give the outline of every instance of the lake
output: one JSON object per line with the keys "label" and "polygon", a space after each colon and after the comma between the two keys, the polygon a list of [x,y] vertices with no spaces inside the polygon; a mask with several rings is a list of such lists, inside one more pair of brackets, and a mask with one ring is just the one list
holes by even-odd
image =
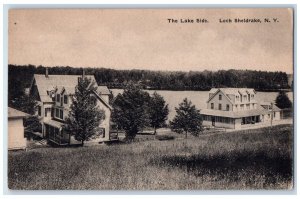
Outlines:
{"label": "lake", "polygon": [[[205,109],[207,106],[206,102],[207,102],[209,96],[209,92],[207,91],[175,91],[161,90],[157,90],[156,92],[162,96],[165,100],[168,105],[169,103],[169,116],[168,120],[171,120],[175,115],[176,114],[175,107],[178,107],[178,104],[182,102],[185,97],[189,100],[199,109]],[[256,98],[258,102],[263,102],[261,101],[270,102],[274,102],[278,94],[278,92],[257,92]],[[113,93],[114,97],[123,92],[123,90],[121,89],[111,89]],[[293,92],[287,92],[288,96],[293,103]],[[155,93],[155,90],[145,90],[151,94]]]}

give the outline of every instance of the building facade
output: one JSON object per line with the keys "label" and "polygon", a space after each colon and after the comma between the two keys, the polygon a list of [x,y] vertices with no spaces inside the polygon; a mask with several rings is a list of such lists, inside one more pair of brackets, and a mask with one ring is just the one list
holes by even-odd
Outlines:
{"label": "building facade", "polygon": [[23,112],[17,110],[10,107],[8,107],[8,150],[25,149],[26,149],[26,146],[27,142],[25,137],[25,133],[23,123],[23,119],[29,116],[29,115]]}
{"label": "building facade", "polygon": [[280,120],[280,109],[271,103],[258,103],[256,97],[256,93],[254,89],[244,88],[212,88],[209,93],[209,98],[207,101],[207,109],[202,109],[201,113],[203,117],[203,126],[212,126],[233,129],[239,129],[246,128],[250,126],[262,124],[267,122],[271,122],[275,120]]}
{"label": "building facade", "polygon": [[30,89],[30,94],[36,99],[38,106],[36,113],[42,125],[42,131],[40,136],[56,144],[60,145],[79,144],[69,132],[65,132],[63,128],[62,128],[69,113],[72,102],[72,96],[74,95],[76,87],[80,78],[86,77],[90,79],[93,85],[98,89],[90,94],[96,99],[97,106],[105,112],[105,119],[101,121],[99,128],[99,132],[90,140],[86,142],[88,144],[104,142],[110,140],[110,123],[111,107],[109,104],[109,100],[110,90],[105,86],[98,86],[98,85],[93,75],[84,75],[80,76],[76,75],[49,75],[47,70],[45,75],[35,74]]}

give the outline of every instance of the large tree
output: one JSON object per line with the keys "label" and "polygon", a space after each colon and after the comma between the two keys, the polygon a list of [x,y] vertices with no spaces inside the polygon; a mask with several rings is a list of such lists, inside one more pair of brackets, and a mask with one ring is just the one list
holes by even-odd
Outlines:
{"label": "large tree", "polygon": [[150,99],[149,104],[149,114],[150,124],[154,129],[154,134],[156,134],[156,129],[162,127],[164,124],[165,126],[165,121],[167,120],[169,112],[168,106],[165,101],[163,97],[156,92],[154,92]]}
{"label": "large tree", "polygon": [[42,130],[42,126],[37,115],[35,115],[37,107],[37,103],[33,97],[28,94],[25,93],[24,90],[21,90],[18,96],[17,95],[14,99],[10,99],[9,102],[9,106],[29,114],[31,115],[25,118],[24,119],[24,126],[26,131],[31,132],[41,132]]}
{"label": "large tree", "polygon": [[292,103],[287,95],[285,91],[281,90],[278,94],[278,95],[275,101],[276,106],[280,108],[281,109],[290,108],[292,107]]}
{"label": "large tree", "polygon": [[113,102],[112,121],[117,125],[119,129],[123,129],[125,132],[125,139],[129,141],[133,140],[138,132],[142,130],[144,127],[149,126],[149,122],[148,105],[150,98],[149,94],[141,89],[137,86],[130,83],[124,90],[123,94],[118,94]]}
{"label": "large tree", "polygon": [[37,103],[33,97],[27,94],[26,94],[22,91],[19,96],[15,98],[10,100],[8,105],[16,109],[32,115],[34,115],[36,111],[37,105]]}
{"label": "large tree", "polygon": [[75,93],[72,97],[72,103],[70,109],[69,115],[66,119],[66,123],[64,127],[69,132],[74,136],[77,141],[81,141],[82,146],[84,145],[84,141],[88,141],[99,130],[99,126],[101,122],[105,117],[104,111],[99,109],[96,102],[96,97],[92,94],[97,88],[92,84],[91,80],[85,77],[80,79],[77,86],[76,85]]}
{"label": "large tree", "polygon": [[175,108],[176,112],[176,116],[174,118],[170,123],[171,129],[172,130],[177,133],[182,134],[180,133],[185,133],[185,137],[187,138],[187,134],[190,133],[195,136],[198,136],[199,134],[202,130],[202,118],[200,114],[200,111],[196,109],[195,105],[193,105],[191,101],[188,101],[186,97],[181,104],[180,102],[178,109],[177,107]]}

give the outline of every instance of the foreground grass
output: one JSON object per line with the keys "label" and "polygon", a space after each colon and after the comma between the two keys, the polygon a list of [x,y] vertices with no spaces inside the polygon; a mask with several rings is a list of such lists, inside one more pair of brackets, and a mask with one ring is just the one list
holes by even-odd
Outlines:
{"label": "foreground grass", "polygon": [[288,189],[292,187],[292,134],[293,130],[291,125],[274,126],[271,130],[267,128],[236,132],[226,132],[219,134],[204,135],[196,138],[190,136],[188,140],[180,139],[165,141],[151,140],[148,135],[146,141],[135,142],[130,144],[106,145],[78,148],[44,148],[27,151],[9,152],[8,167],[8,183],[10,189],[27,189],[31,190],[40,189],[52,190],[57,189],[124,190],[167,190],[206,189]]}

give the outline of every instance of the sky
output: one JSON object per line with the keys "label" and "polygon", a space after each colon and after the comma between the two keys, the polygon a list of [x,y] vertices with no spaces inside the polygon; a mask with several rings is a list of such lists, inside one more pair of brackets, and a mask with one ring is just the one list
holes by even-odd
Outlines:
{"label": "sky", "polygon": [[[208,9],[67,9],[13,9],[9,10],[8,58],[9,64],[25,65],[30,64],[48,66],[99,67],[118,69],[138,69],[180,71],[191,71],[239,69],[246,69],[255,70],[293,72],[293,11],[287,8],[233,9],[213,9]],[[237,18],[241,19],[248,18],[262,19],[262,23],[220,23],[220,20],[229,19],[233,20]],[[180,23],[181,19],[193,19],[195,23]],[[196,23],[195,19],[206,19],[209,23]],[[179,23],[169,23],[168,19],[177,19]],[[271,23],[264,23],[265,18],[269,19]],[[277,18],[277,22],[273,22],[273,18]]]}

